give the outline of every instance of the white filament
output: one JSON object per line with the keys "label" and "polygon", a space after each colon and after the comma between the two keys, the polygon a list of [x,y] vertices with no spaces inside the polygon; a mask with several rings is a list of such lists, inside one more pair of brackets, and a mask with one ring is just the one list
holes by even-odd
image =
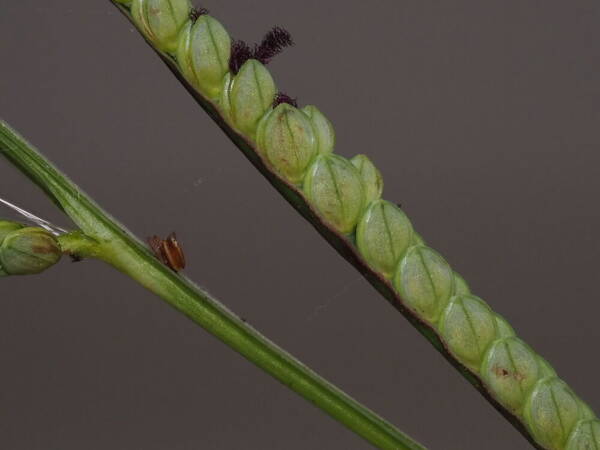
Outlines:
{"label": "white filament", "polygon": [[68,231],[57,226],[9,202],[1,198],[0,199],[0,203],[13,210],[35,224],[44,229],[57,236],[64,233],[67,233]]}

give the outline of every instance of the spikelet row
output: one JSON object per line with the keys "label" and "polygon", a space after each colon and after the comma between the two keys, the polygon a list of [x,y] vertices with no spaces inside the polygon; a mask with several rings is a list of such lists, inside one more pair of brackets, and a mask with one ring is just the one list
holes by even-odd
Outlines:
{"label": "spikelet row", "polygon": [[227,122],[253,144],[269,167],[289,182],[298,186],[314,209],[331,227],[349,238],[372,269],[391,283],[407,307],[436,331],[449,352],[482,380],[486,388],[501,404],[524,422],[535,439],[543,448],[577,450],[600,448],[600,422],[591,410],[556,374],[549,364],[516,335],[513,329],[481,299],[471,293],[466,283],[439,253],[427,246],[415,231],[408,217],[398,206],[381,198],[383,187],[381,174],[366,156],[358,155],[349,160],[334,153],[335,133],[330,121],[313,105],[300,109],[290,101],[278,102],[277,86],[265,65],[265,53],[232,41],[224,27],[210,15],[193,10],[188,0],[134,0],[120,2],[130,7],[133,19],[146,37],[158,48],[174,57],[182,73],[195,88],[218,107]]}

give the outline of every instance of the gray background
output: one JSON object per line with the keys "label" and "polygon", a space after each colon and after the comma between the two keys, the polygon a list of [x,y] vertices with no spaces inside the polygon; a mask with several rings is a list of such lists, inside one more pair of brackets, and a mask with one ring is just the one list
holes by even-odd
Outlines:
{"label": "gray background", "polygon": [[[522,337],[546,357],[582,397],[600,409],[598,349],[599,192],[600,8],[597,1],[305,1],[217,2],[204,2],[235,36],[255,42],[274,23],[288,27],[298,44],[270,65],[281,88],[305,104],[315,103],[335,122],[340,155],[367,153],[384,172],[386,198],[402,203],[418,230],[469,280],[474,291],[510,320]],[[186,272],[277,343],[432,449],[526,449],[528,444],[453,368],[287,205],[199,108],[140,37],[108,1],[38,0],[0,1],[0,113],[115,216],[140,236],[177,230],[190,262]],[[128,279],[97,262],[64,263],[39,277],[3,279],[0,306],[0,448],[13,450],[130,449],[361,449],[369,446]],[[69,224],[42,195],[8,164],[0,160],[0,194],[64,226]]]}

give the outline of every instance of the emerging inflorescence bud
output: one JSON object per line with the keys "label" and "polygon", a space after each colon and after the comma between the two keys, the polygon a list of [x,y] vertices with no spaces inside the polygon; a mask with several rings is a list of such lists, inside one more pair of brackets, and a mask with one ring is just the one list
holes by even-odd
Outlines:
{"label": "emerging inflorescence bud", "polygon": [[261,62],[251,58],[242,65],[237,75],[228,74],[225,78],[220,103],[224,113],[240,132],[250,138],[254,139],[259,121],[271,107],[277,93],[275,83],[267,68]]}
{"label": "emerging inflorescence bud", "polygon": [[320,154],[327,154],[332,153],[335,145],[335,132],[332,124],[314,105],[307,105],[302,110],[309,118],[314,130],[317,143],[317,152]]}
{"label": "emerging inflorescence bud", "polygon": [[383,180],[381,174],[368,157],[364,155],[360,154],[355,156],[351,159],[352,164],[356,167],[361,175],[365,189],[366,203],[367,205],[381,197],[383,189]]}
{"label": "emerging inflorescence bud", "polygon": [[380,272],[387,278],[392,277],[399,261],[411,245],[413,232],[411,223],[405,213],[395,205],[384,200],[372,202],[360,220],[357,227],[357,246],[362,255],[372,268]]}
{"label": "emerging inflorescence bud", "polygon": [[303,189],[309,201],[322,216],[339,232],[347,234],[352,233],[359,219],[364,207],[364,190],[360,175],[355,167],[346,159],[340,156],[331,154],[329,155],[318,155],[308,170],[304,183]]}
{"label": "emerging inflorescence bud", "polygon": [[28,227],[21,227],[5,235],[0,245],[0,275],[20,275],[35,274],[43,271],[55,264],[59,261],[62,254],[61,249],[55,237],[50,233],[42,228]]}
{"label": "emerging inflorescence bud", "polygon": [[131,7],[131,14],[134,21],[148,40],[152,42],[159,50],[173,54],[176,52],[178,43],[178,35],[185,23],[189,20],[189,16],[192,6],[189,0],[133,0]]}
{"label": "emerging inflorescence bud", "polygon": [[288,103],[281,103],[273,110],[266,114],[259,124],[256,139],[259,150],[276,170],[288,180],[293,183],[301,182],[307,169],[317,152],[315,135],[310,122],[304,113]]}
{"label": "emerging inflorescence bud", "polygon": [[212,100],[218,99],[223,88],[223,80],[229,69],[229,62],[231,51],[231,39],[223,26],[215,19],[204,13],[195,22],[186,24],[179,37],[179,44],[177,52],[177,61],[182,72],[188,81],[203,94]]}

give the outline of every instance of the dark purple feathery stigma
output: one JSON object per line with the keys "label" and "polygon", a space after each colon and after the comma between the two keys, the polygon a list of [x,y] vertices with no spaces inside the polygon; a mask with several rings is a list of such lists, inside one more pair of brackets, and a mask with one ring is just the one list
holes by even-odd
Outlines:
{"label": "dark purple feathery stigma", "polygon": [[243,64],[250,59],[255,59],[264,64],[268,64],[272,58],[278,54],[284,49],[294,44],[290,34],[287,30],[276,26],[266,34],[260,44],[256,44],[253,49],[245,42],[241,40],[232,41],[231,55],[229,65],[231,71],[234,75],[238,73]]}
{"label": "dark purple feathery stigma", "polygon": [[229,67],[231,71],[234,75],[237,74],[244,63],[253,57],[253,53],[249,45],[245,42],[241,40],[236,40],[232,42],[231,50],[231,54],[229,62]]}
{"label": "dark purple feathery stigma", "polygon": [[297,108],[298,107],[297,98],[293,98],[286,94],[282,92],[278,92],[273,102],[273,108],[274,108],[283,103],[284,103],[288,104]]}
{"label": "dark purple feathery stigma", "polygon": [[280,27],[276,26],[266,34],[260,44],[254,46],[253,57],[262,63],[265,64],[269,63],[272,58],[288,47],[294,45],[293,39],[288,31]]}
{"label": "dark purple feathery stigma", "polygon": [[190,9],[189,17],[193,24],[194,23],[195,23],[200,16],[205,15],[209,13],[208,9],[204,8],[198,8],[192,7],[191,11]]}

